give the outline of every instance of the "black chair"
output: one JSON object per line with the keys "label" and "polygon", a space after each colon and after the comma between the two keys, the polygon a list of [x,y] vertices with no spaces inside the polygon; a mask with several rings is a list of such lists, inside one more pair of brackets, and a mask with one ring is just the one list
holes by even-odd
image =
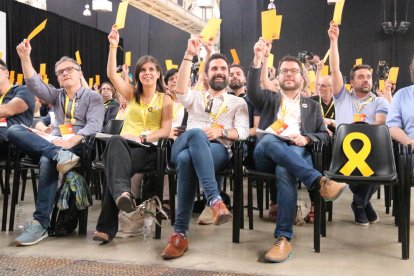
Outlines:
{"label": "black chair", "polygon": [[408,223],[407,213],[406,197],[403,193],[406,189],[407,182],[406,177],[407,174],[403,169],[407,159],[403,150],[399,151],[398,165],[400,174],[398,176],[393,150],[393,146],[388,127],[384,125],[376,125],[358,124],[345,124],[341,125],[337,128],[335,141],[333,147],[333,155],[329,170],[325,171],[325,175],[331,179],[349,184],[384,185],[396,185],[399,191],[396,195],[396,206],[399,214],[398,225],[398,237],[402,244],[402,259],[408,259],[408,242],[409,236],[407,223]]}
{"label": "black chair", "polygon": [[[3,205],[2,220],[2,224],[1,231],[6,231],[7,223],[8,206],[10,193],[10,179],[11,171],[14,165],[13,164],[13,158],[12,156],[14,155],[15,149],[9,142],[7,145],[7,151],[5,160],[2,160],[0,166],[0,178],[3,196]],[[3,170],[5,174],[4,182],[3,179]]]}

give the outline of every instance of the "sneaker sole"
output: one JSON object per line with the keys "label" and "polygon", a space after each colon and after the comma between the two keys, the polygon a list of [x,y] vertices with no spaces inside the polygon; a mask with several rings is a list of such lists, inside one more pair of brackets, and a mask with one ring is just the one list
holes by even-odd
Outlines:
{"label": "sneaker sole", "polygon": [[327,202],[332,201],[332,202],[334,201],[341,196],[341,195],[344,191],[344,190],[348,188],[350,186],[347,184],[343,186],[339,191],[335,197],[331,198],[325,198],[323,199]]}
{"label": "sneaker sole", "polygon": [[28,246],[33,245],[38,243],[44,239],[48,237],[48,234],[46,230],[45,234],[42,235],[38,240],[31,242],[23,242],[15,240],[14,242],[13,242],[15,246]]}
{"label": "sneaker sole", "polygon": [[364,227],[368,227],[369,226],[369,222],[367,223],[360,223],[355,221],[355,223],[354,221],[355,225],[361,226]]}
{"label": "sneaker sole", "polygon": [[228,214],[224,214],[218,215],[217,219],[213,222],[215,226],[216,225],[220,225],[225,223],[232,219],[232,214],[230,213],[226,213]]}
{"label": "sneaker sole", "polygon": [[57,169],[60,173],[64,174],[74,167],[79,162],[80,158],[78,157],[75,158],[64,163],[61,163],[57,164]]}

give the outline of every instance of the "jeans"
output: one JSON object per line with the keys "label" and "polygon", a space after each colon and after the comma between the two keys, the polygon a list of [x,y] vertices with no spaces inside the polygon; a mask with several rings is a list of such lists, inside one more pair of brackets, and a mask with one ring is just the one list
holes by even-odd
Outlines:
{"label": "jeans", "polygon": [[317,178],[321,176],[320,172],[313,168],[311,155],[306,148],[293,145],[289,145],[270,134],[263,136],[255,148],[253,156],[256,168],[261,171],[270,173],[274,172],[276,176],[276,180],[278,207],[278,212],[277,223],[274,235],[275,237],[284,236],[290,239],[293,237],[293,224],[296,212],[297,194],[297,178],[309,189],[313,189],[312,184]]}
{"label": "jeans", "polygon": [[131,193],[131,177],[136,173],[150,171],[156,168],[156,162],[157,156],[155,147],[148,147],[130,146],[125,139],[118,135],[113,135],[108,141],[102,157],[105,169],[106,181],[106,188],[104,195],[101,212],[99,216],[96,228],[97,231],[106,233],[112,240],[118,231],[118,216],[119,210],[116,205],[116,200],[123,192],[127,192]]}
{"label": "jeans", "polygon": [[378,190],[379,186],[380,185],[373,185],[355,184],[351,184],[349,187],[353,194],[353,203],[357,206],[362,206],[365,210],[365,208],[369,202],[373,194]]}
{"label": "jeans", "polygon": [[180,135],[172,146],[171,162],[175,165],[177,172],[177,200],[176,217],[174,227],[174,231],[180,233],[187,234],[190,221],[198,184],[200,181],[208,202],[210,204],[217,199],[221,199],[218,188],[217,182],[215,176],[215,172],[225,169],[229,163],[229,157],[227,149],[220,143],[210,142],[202,129],[191,129]]}
{"label": "jeans", "polygon": [[[58,180],[59,174],[56,167],[57,162],[53,159],[57,152],[63,148],[56,146],[20,125],[15,125],[10,127],[7,133],[7,137],[9,141],[17,146],[21,150],[39,160],[39,178],[37,198],[35,205],[36,209],[32,217],[37,221],[46,229],[48,229],[51,214],[55,200],[56,194],[58,187]],[[82,153],[83,146],[79,144],[68,150],[78,155]]]}

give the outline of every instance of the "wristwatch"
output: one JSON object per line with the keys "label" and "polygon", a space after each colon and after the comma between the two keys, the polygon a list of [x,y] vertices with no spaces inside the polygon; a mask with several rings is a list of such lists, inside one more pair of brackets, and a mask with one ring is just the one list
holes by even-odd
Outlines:
{"label": "wristwatch", "polygon": [[221,137],[224,138],[228,138],[228,131],[227,130],[223,128],[221,131]]}

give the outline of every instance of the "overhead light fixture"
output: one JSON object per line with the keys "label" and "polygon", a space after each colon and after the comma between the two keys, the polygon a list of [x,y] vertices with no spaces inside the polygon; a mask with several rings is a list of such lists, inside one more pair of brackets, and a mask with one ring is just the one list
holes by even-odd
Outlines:
{"label": "overhead light fixture", "polygon": [[108,0],[92,0],[92,8],[94,11],[101,12],[112,12],[112,2]]}
{"label": "overhead light fixture", "polygon": [[91,16],[91,13],[89,4],[86,4],[85,6],[85,10],[83,12],[83,16]]}
{"label": "overhead light fixture", "polygon": [[383,22],[381,25],[383,30],[385,34],[393,34],[394,32],[394,28],[392,24],[392,22]]}
{"label": "overhead light fixture", "polygon": [[397,27],[395,31],[402,34],[406,33],[409,28],[411,23],[407,21],[401,21],[399,26]]}
{"label": "overhead light fixture", "polygon": [[276,7],[274,3],[274,0],[269,0],[269,3],[267,9],[270,10],[272,9],[276,9]]}

